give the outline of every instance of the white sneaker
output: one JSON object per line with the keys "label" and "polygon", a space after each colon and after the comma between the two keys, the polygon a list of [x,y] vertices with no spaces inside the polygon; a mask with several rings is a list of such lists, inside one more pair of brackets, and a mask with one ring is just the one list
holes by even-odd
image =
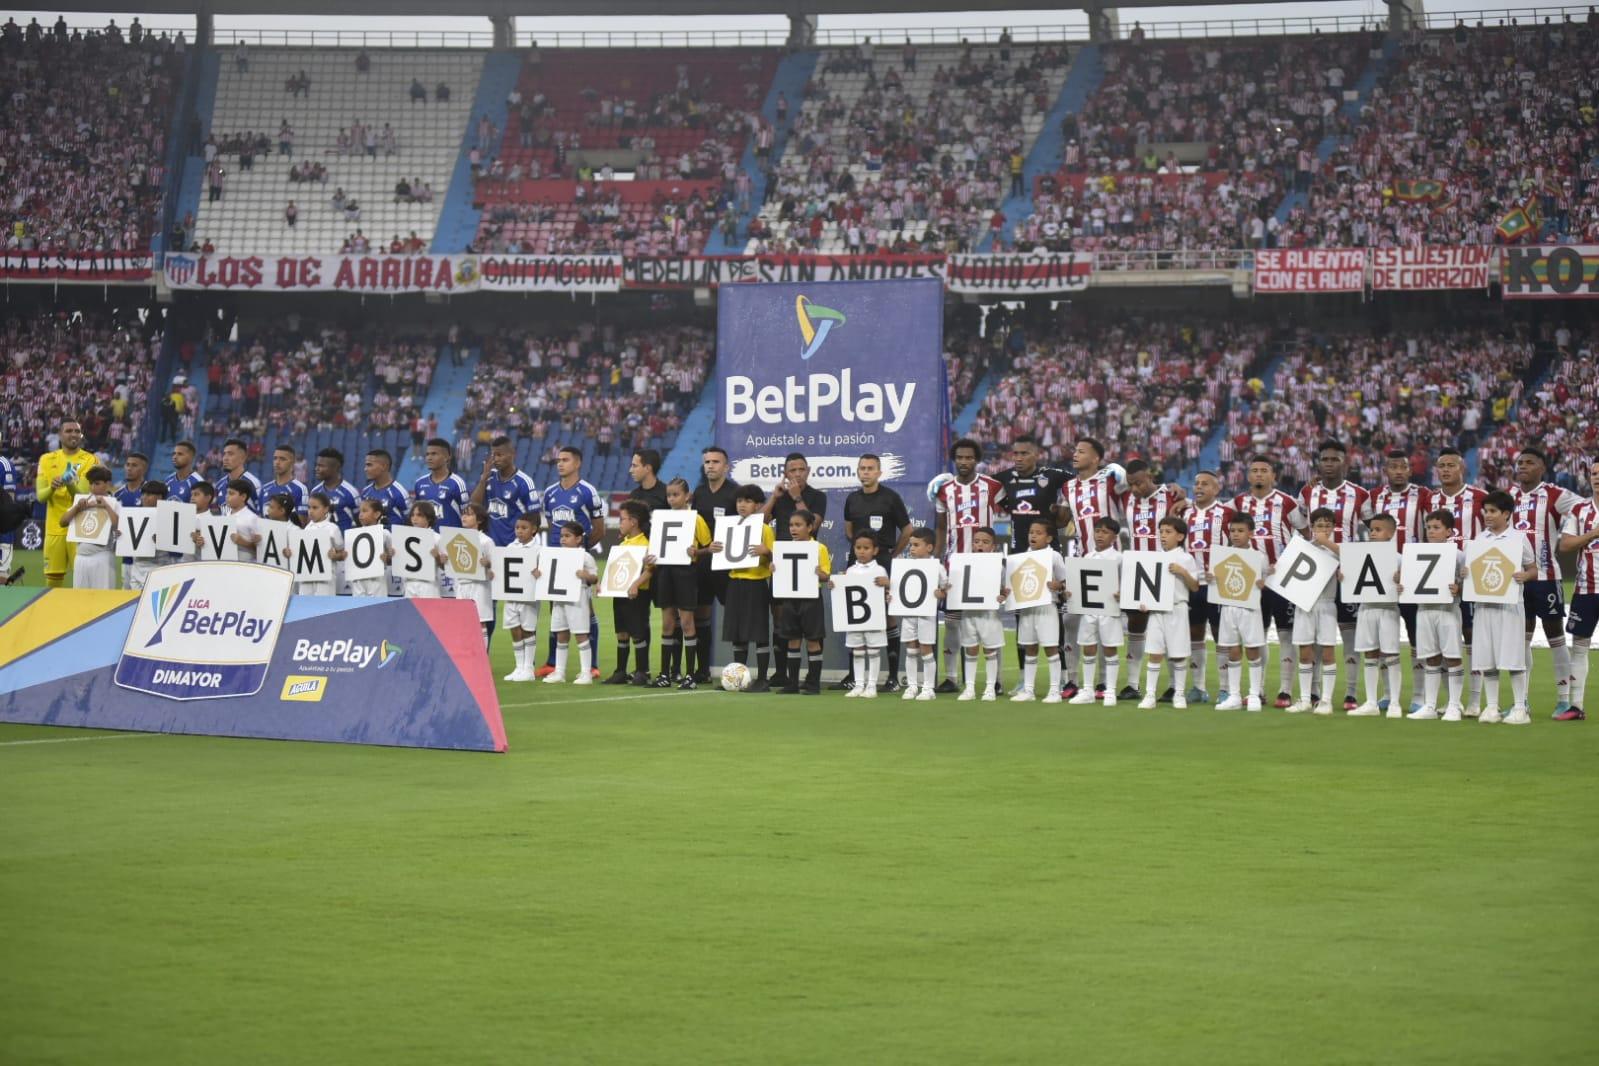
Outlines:
{"label": "white sneaker", "polygon": [[1245,704],[1245,709],[1249,712],[1261,712],[1263,705],[1261,697],[1255,696],[1249,696]]}
{"label": "white sneaker", "polygon": [[1025,689],[1019,689],[1010,696],[1011,702],[1030,702],[1035,699],[1035,695],[1032,691]]}
{"label": "white sneaker", "polygon": [[1518,725],[1529,725],[1533,723],[1527,708],[1516,706],[1502,719],[1503,724]]}
{"label": "white sneaker", "polygon": [[551,673],[541,679],[544,684],[559,684],[565,682],[565,678],[561,675],[557,673]]}
{"label": "white sneaker", "polygon": [[1435,720],[1439,719],[1439,712],[1433,707],[1424,705],[1407,716],[1409,720]]}
{"label": "white sneaker", "polygon": [[863,692],[863,687],[859,686],[853,686],[844,693],[844,698],[848,699],[859,698]]}
{"label": "white sneaker", "polygon": [[1285,711],[1290,714],[1299,714],[1306,713],[1312,710],[1312,705],[1308,699],[1301,698],[1290,705]]}
{"label": "white sneaker", "polygon": [[593,685],[594,681],[591,675],[587,672],[583,672],[576,678],[571,683],[576,686],[586,686]]}
{"label": "white sneaker", "polygon": [[1185,693],[1179,691],[1174,693],[1172,704],[1173,709],[1186,709],[1188,706],[1188,701]]}
{"label": "white sneaker", "polygon": [[1474,706],[1462,708],[1462,714],[1463,718],[1469,718],[1474,719],[1479,718],[1481,712],[1479,707]]}
{"label": "white sneaker", "polygon": [[1229,697],[1215,705],[1215,710],[1238,710],[1243,708],[1244,704],[1237,696],[1229,695]]}
{"label": "white sneaker", "polygon": [[1333,714],[1333,709],[1331,701],[1326,699],[1322,699],[1317,702],[1312,710],[1313,714],[1321,716],[1329,716]]}
{"label": "white sneaker", "polygon": [[1383,713],[1379,707],[1374,703],[1366,702],[1347,712],[1348,716],[1357,717],[1380,717]]}
{"label": "white sneaker", "polygon": [[504,676],[503,680],[509,682],[520,682],[530,680],[533,676],[531,672],[522,667],[518,667],[509,674]]}
{"label": "white sneaker", "polygon": [[1137,705],[1138,709],[1148,710],[1156,708],[1156,695],[1152,692],[1143,697]]}
{"label": "white sneaker", "polygon": [[874,699],[878,697],[878,689],[873,685],[867,685],[861,693],[860,698],[867,699]]}
{"label": "white sneaker", "polygon": [[1118,701],[1116,693],[1107,689],[1103,697],[1102,702],[1102,706],[1112,708],[1116,706]]}
{"label": "white sneaker", "polygon": [[1399,719],[1405,717],[1405,712],[1401,710],[1400,706],[1397,701],[1392,701],[1384,716],[1389,719]]}
{"label": "white sneaker", "polygon": [[976,694],[974,689],[970,688],[964,688],[957,697],[957,701],[961,702],[972,701],[976,699]]}
{"label": "white sneaker", "polygon": [[994,690],[990,689],[986,689],[981,698],[983,702],[993,702],[997,700],[997,696]]}
{"label": "white sneaker", "polygon": [[1078,705],[1085,705],[1095,703],[1095,697],[1092,689],[1080,689],[1076,694],[1067,701],[1069,704]]}
{"label": "white sneaker", "polygon": [[918,686],[914,685],[908,685],[903,689],[902,700],[909,701],[918,699],[920,690]]}
{"label": "white sneaker", "polygon": [[1462,720],[1462,708],[1458,705],[1450,705],[1445,710],[1440,720],[1447,722],[1458,722]]}
{"label": "white sneaker", "polygon": [[1479,717],[1479,722],[1483,724],[1497,724],[1501,722],[1502,718],[1499,710],[1497,707],[1490,705],[1482,711]]}
{"label": "white sneaker", "polygon": [[934,687],[928,686],[922,688],[916,698],[920,702],[929,702],[936,700],[936,693]]}
{"label": "white sneaker", "polygon": [[1057,704],[1063,702],[1059,690],[1057,689],[1051,691],[1039,701],[1042,703],[1049,704]]}

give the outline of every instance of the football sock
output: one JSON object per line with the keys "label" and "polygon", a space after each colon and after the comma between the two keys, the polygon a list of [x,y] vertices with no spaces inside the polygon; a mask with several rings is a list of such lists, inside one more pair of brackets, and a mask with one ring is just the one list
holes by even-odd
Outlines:
{"label": "football sock", "polygon": [[555,676],[564,678],[567,670],[569,653],[569,645],[563,640],[555,648],[554,662]]}

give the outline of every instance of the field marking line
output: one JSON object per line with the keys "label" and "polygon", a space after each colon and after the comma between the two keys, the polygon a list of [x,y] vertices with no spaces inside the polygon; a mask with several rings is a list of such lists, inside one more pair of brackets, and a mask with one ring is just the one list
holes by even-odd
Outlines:
{"label": "field marking line", "polygon": [[169,734],[157,732],[127,733],[87,736],[29,739],[9,741],[0,741],[0,747],[5,747],[82,742],[135,738],[165,736]]}
{"label": "field marking line", "polygon": [[648,699],[655,699],[702,694],[698,690],[656,692],[584,699],[518,701],[511,703],[504,702],[500,705],[502,709],[544,706],[556,706],[604,703]]}

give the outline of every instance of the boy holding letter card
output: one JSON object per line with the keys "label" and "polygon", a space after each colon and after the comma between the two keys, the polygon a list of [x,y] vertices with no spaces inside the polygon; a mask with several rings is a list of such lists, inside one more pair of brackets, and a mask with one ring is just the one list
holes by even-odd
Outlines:
{"label": "boy holding letter card", "polygon": [[403,581],[403,595],[407,598],[440,598],[439,567],[442,557],[437,548],[436,513],[432,501],[418,500],[411,507],[408,526],[392,530],[394,571]]}
{"label": "boy holding letter card", "polygon": [[758,486],[746,485],[736,489],[734,500],[737,516],[718,516],[717,521],[717,541],[710,546],[716,552],[712,560],[713,570],[722,568],[720,564],[729,559],[739,564],[730,569],[722,636],[734,649],[733,660],[748,667],[751,646],[755,646],[758,674],[744,691],[769,692],[771,687],[768,678],[771,656],[771,558],[776,535],[763,519],[764,494]]}
{"label": "boy holding letter card", "polygon": [[529,682],[535,679],[535,649],[538,614],[536,573],[540,548],[535,542],[538,520],[536,512],[525,512],[514,519],[512,543],[494,552],[495,581],[493,598],[502,601],[502,623],[510,634],[513,653],[513,671],[502,679],[512,682]]}
{"label": "boy holding letter card", "polygon": [[972,532],[973,552],[950,554],[949,561],[952,589],[959,589],[958,600],[953,592],[947,602],[950,609],[960,613],[959,625],[964,669],[964,686],[957,699],[961,701],[975,700],[978,652],[982,651],[985,673],[983,701],[996,701],[1000,655],[1005,642],[999,606],[1009,593],[1003,579],[1003,557],[996,555],[999,539],[992,528],[982,525]]}
{"label": "boy holding letter card", "polygon": [[557,566],[566,557],[576,565],[576,581],[577,599],[565,602],[552,600],[550,624],[556,647],[555,670],[543,678],[545,684],[564,683],[569,656],[569,645],[576,644],[579,658],[578,676],[573,683],[579,685],[592,685],[593,650],[589,642],[589,625],[591,614],[591,589],[599,580],[593,557],[585,548],[587,532],[581,523],[574,520],[561,524],[559,559],[548,547],[541,553],[541,566],[546,559]]}
{"label": "boy holding letter card", "polygon": [[[1464,562],[1454,544],[1455,520],[1452,510],[1440,509],[1425,516],[1423,523],[1424,542],[1407,542],[1401,555],[1401,602],[1417,603],[1416,653],[1423,661],[1423,695],[1420,707],[1406,716],[1413,720],[1462,721],[1462,692],[1464,685],[1462,623],[1458,599],[1465,572]],[[1436,705],[1446,676],[1448,702],[1441,717]]]}
{"label": "boy holding letter card", "polygon": [[[604,580],[607,588],[614,588],[624,579],[629,581],[623,594],[608,593],[613,599],[613,615],[617,652],[616,668],[604,684],[649,686],[649,638],[650,576],[643,559],[650,554],[648,531],[651,519],[650,506],[638,500],[627,500],[620,504],[618,526],[622,547],[643,549],[645,553],[637,558],[637,570],[612,576],[609,566]],[[628,658],[630,649],[634,652],[635,672],[629,675]],[[625,558],[619,564],[631,571],[631,565]]]}
{"label": "boy holding letter card", "polygon": [[917,527],[911,531],[908,543],[908,557],[895,563],[891,576],[891,598],[894,610],[900,622],[902,638],[907,656],[907,683],[902,700],[931,701],[935,699],[938,634],[938,605],[947,593],[948,579],[946,570],[934,553],[936,532],[928,527]]}
{"label": "boy holding letter card", "polygon": [[[1139,599],[1139,591],[1148,589],[1148,579],[1140,575],[1140,567],[1125,558],[1123,568],[1124,603],[1129,579],[1136,599],[1151,615],[1147,637],[1146,685],[1139,709],[1153,709],[1156,703],[1162,659],[1170,658],[1173,693],[1172,706],[1176,709],[1187,708],[1186,687],[1188,662],[1191,651],[1191,639],[1188,621],[1188,603],[1191,593],[1200,586],[1197,577],[1198,565],[1185,547],[1188,527],[1182,519],[1168,516],[1159,520],[1158,529],[1161,552],[1154,581],[1157,586],[1152,595]],[[1162,567],[1166,573],[1163,578],[1158,572]]]}
{"label": "boy holding letter card", "polygon": [[[651,553],[645,557],[661,618],[661,672],[652,684],[659,689],[675,686],[687,691],[696,688],[694,677],[698,671],[699,635],[696,626],[700,584],[699,559],[711,554],[712,535],[704,519],[690,507],[692,493],[685,478],[673,478],[666,488],[669,510],[651,512]],[[687,543],[680,542],[680,532],[687,530]]]}
{"label": "boy holding letter card", "polygon": [[[166,500],[168,486],[164,481],[147,480],[140,488],[141,507],[124,509],[116,548],[118,555],[129,560],[124,577],[129,589],[140,592],[155,569],[177,561],[177,556],[156,549],[156,536],[159,530],[160,516],[159,505]],[[148,517],[142,532],[139,527],[139,517],[141,513]]]}
{"label": "boy holding letter card", "polygon": [[[1539,575],[1528,535],[1510,526],[1516,503],[1510,494],[1501,490],[1489,493],[1481,505],[1485,530],[1466,545],[1466,599],[1474,602],[1472,667],[1482,671],[1487,704],[1479,719],[1481,723],[1531,724],[1527,699],[1528,646],[1524,628],[1524,610],[1521,586]],[[1501,717],[1498,698],[1501,669],[1510,672],[1515,703],[1510,713]]]}
{"label": "boy holding letter card", "polygon": [[191,502],[162,498],[157,504],[157,522],[155,534],[155,548],[179,556],[194,555],[195,549],[192,537],[196,515],[195,505]]}
{"label": "boy holding letter card", "polygon": [[[1336,650],[1342,643],[1337,624],[1335,577],[1338,569],[1339,545],[1333,539],[1339,516],[1330,508],[1316,508],[1309,517],[1310,536],[1291,539],[1274,566],[1269,567],[1266,586],[1296,606],[1291,638],[1298,651],[1299,698],[1286,709],[1290,714],[1310,711],[1321,716],[1332,714],[1332,696],[1337,677]],[[1318,646],[1321,654],[1319,692],[1316,665]]]}
{"label": "boy holding letter card", "polygon": [[1061,701],[1060,620],[1055,598],[1066,589],[1067,565],[1053,546],[1055,532],[1052,517],[1045,515],[1033,519],[1027,530],[1027,551],[1007,557],[1007,581],[1012,594],[1012,607],[1017,611],[1017,640],[1023,655],[1023,686],[1011,696],[1013,703],[1035,700],[1035,685],[1040,653],[1047,654],[1049,662],[1049,689],[1042,702],[1056,703]]}
{"label": "boy holding letter card", "polygon": [[336,561],[342,557],[343,538],[337,522],[333,519],[331,498],[318,490],[307,498],[307,524],[292,534],[288,553],[294,575],[296,592],[301,595],[331,596],[338,594],[334,570]]}
{"label": "boy holding letter card", "polygon": [[888,572],[876,561],[879,547],[875,534],[868,528],[855,533],[852,546],[855,561],[844,573],[830,578],[829,587],[833,593],[833,617],[835,628],[844,633],[846,647],[851,653],[854,684],[845,694],[846,698],[876,699],[882,654],[887,646],[888,615],[885,592],[889,584]]}
{"label": "boy holding letter card", "polygon": [[67,531],[67,542],[78,545],[73,564],[73,587],[79,589],[94,589],[107,590],[116,588],[112,545],[120,523],[120,509],[113,495],[113,476],[108,468],[97,465],[88,470],[86,477],[90,488],[89,494],[78,496],[58,521]]}
{"label": "boy holding letter card", "polygon": [[[1119,595],[1121,554],[1118,547],[1121,525],[1116,519],[1108,516],[1095,520],[1092,534],[1094,547],[1084,558],[1071,561],[1066,593],[1069,610],[1085,612],[1079,615],[1078,641],[1083,657],[1083,684],[1069,699],[1071,704],[1086,705],[1101,697],[1104,706],[1115,706],[1119,697],[1117,686],[1120,666],[1119,651],[1124,639],[1124,617],[1119,609]],[[1101,647],[1104,654],[1104,676],[1099,686],[1095,684],[1095,672]],[[1096,611],[1087,610],[1091,603]]]}
{"label": "boy holding letter card", "polygon": [[1402,673],[1400,651],[1402,620],[1399,609],[1398,582],[1399,561],[1395,538],[1398,523],[1389,513],[1373,515],[1368,522],[1369,540],[1364,543],[1347,542],[1340,548],[1342,597],[1344,602],[1357,604],[1356,652],[1364,658],[1365,701],[1347,713],[1352,716],[1376,716],[1382,713],[1378,703],[1379,665],[1386,675],[1389,703],[1387,718],[1402,718],[1401,699]]}
{"label": "boy holding letter card", "polygon": [[[1254,519],[1246,513],[1235,513],[1227,523],[1228,544],[1213,551],[1211,594],[1219,609],[1218,650],[1227,698],[1216,705],[1218,710],[1244,709],[1254,713],[1262,710],[1264,691],[1264,617],[1260,610],[1260,591],[1264,586],[1265,554],[1253,549]],[[1250,693],[1246,701],[1243,695],[1243,661],[1246,657],[1249,664]]]}
{"label": "boy holding letter card", "polygon": [[383,524],[386,514],[383,502],[373,498],[362,500],[358,506],[356,527],[351,529],[346,539],[345,564],[345,578],[353,597],[387,597],[389,585],[387,563],[391,556],[391,533]]}
{"label": "boy holding letter card", "polygon": [[[819,695],[822,664],[822,644],[825,634],[824,610],[820,595],[820,582],[830,577],[831,559],[827,547],[812,539],[820,520],[811,512],[800,508],[789,516],[790,540],[774,546],[773,567],[773,599],[778,608],[777,623],[780,655],[793,660],[778,672],[787,679],[781,693]],[[801,641],[809,657],[805,683],[798,683]]]}

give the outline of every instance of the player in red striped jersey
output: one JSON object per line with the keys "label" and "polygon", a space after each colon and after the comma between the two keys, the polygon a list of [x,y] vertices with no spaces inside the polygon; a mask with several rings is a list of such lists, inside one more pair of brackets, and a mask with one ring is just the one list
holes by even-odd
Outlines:
{"label": "player in red striped jersey", "polygon": [[[1333,543],[1360,540],[1369,494],[1365,489],[1347,480],[1348,458],[1346,447],[1337,439],[1328,439],[1319,444],[1317,461],[1318,477],[1301,490],[1301,501],[1307,512],[1325,508],[1334,514]],[[1344,653],[1345,681],[1344,711],[1351,710],[1359,704],[1354,695],[1359,686],[1359,658],[1354,649],[1357,612],[1355,605],[1343,603],[1340,596],[1336,606],[1339,632]]]}
{"label": "player in red striped jersey", "polygon": [[[1118,497],[1125,517],[1124,528],[1128,536],[1130,549],[1136,551],[1160,551],[1159,520],[1169,516],[1181,518],[1186,501],[1181,493],[1157,482],[1147,462],[1136,458],[1125,466],[1127,490]],[[1142,664],[1150,616],[1148,611],[1131,610],[1126,612],[1128,679],[1132,682],[1143,676]],[[1136,693],[1126,698],[1136,698]]]}
{"label": "player in red striped jersey", "polygon": [[[1439,487],[1434,493],[1434,508],[1450,511],[1454,517],[1453,543],[1460,551],[1464,552],[1466,542],[1479,536],[1484,528],[1482,506],[1488,494],[1486,489],[1465,483],[1466,467],[1463,455],[1455,449],[1443,449],[1436,458],[1434,468]],[[1465,706],[1466,717],[1475,717],[1479,713],[1482,675],[1480,671],[1472,669],[1469,674],[1470,691]],[[1463,601],[1460,606],[1463,646],[1469,650],[1472,643],[1473,629],[1473,603]]]}
{"label": "player in red striped jersey", "polygon": [[1563,594],[1560,569],[1556,555],[1561,522],[1582,499],[1576,494],[1546,481],[1548,458],[1537,448],[1527,446],[1519,452],[1515,461],[1515,485],[1511,492],[1515,505],[1511,526],[1526,535],[1532,548],[1538,577],[1524,584],[1526,635],[1530,644],[1535,627],[1541,622],[1550,646],[1556,674],[1556,717],[1569,710],[1570,653],[1565,639]]}
{"label": "player in red striped jersey", "polygon": [[[1096,517],[1111,517],[1123,521],[1122,502],[1126,489],[1125,473],[1118,467],[1107,467],[1104,462],[1104,446],[1094,438],[1084,436],[1075,439],[1071,463],[1075,474],[1061,488],[1059,506],[1061,527],[1071,526],[1073,532],[1069,542],[1068,555],[1082,557],[1094,551],[1093,524]],[[1068,653],[1067,677],[1081,677],[1080,647],[1074,642]],[[1139,699],[1138,690],[1129,682],[1118,695],[1119,699]]]}
{"label": "player in red striped jersey", "polygon": [[1557,717],[1561,720],[1580,720],[1584,718],[1585,693],[1592,636],[1599,621],[1599,460],[1589,464],[1591,497],[1579,503],[1566,515],[1559,546],[1561,551],[1577,554],[1577,580],[1566,629],[1572,640],[1572,659],[1569,707]]}
{"label": "player in red striped jersey", "polygon": [[[1237,512],[1251,516],[1254,522],[1251,546],[1264,554],[1268,565],[1274,565],[1295,530],[1302,532],[1308,528],[1307,512],[1297,498],[1277,488],[1278,467],[1276,461],[1267,454],[1256,454],[1250,458],[1247,471],[1249,490],[1233,499],[1232,505]],[[1294,609],[1291,603],[1271,589],[1262,589],[1261,603],[1263,631],[1276,622],[1280,658],[1279,691],[1274,704],[1279,709],[1287,708],[1293,701],[1288,690],[1297,671],[1298,659],[1291,637]]]}
{"label": "player in red striped jersey", "polygon": [[1210,558],[1213,547],[1227,542],[1227,524],[1236,512],[1218,498],[1222,488],[1219,477],[1214,471],[1202,470],[1195,477],[1193,503],[1184,510],[1183,518],[1186,525],[1185,548],[1199,566],[1194,575],[1200,584],[1190,593],[1188,614],[1192,647],[1189,675],[1192,687],[1187,697],[1190,703],[1209,701],[1207,689],[1206,630],[1208,625],[1213,639],[1219,637],[1220,607],[1209,602]]}
{"label": "player in red striped jersey", "polygon": [[[980,444],[968,438],[962,438],[951,445],[950,456],[955,472],[954,479],[940,486],[934,501],[936,516],[935,532],[937,542],[943,545],[946,561],[950,553],[975,551],[974,538],[978,529],[991,526],[1004,508],[1003,488],[997,479],[976,471],[982,453]],[[959,644],[959,612],[946,612],[944,646],[946,679],[935,692],[959,692],[961,654]]]}
{"label": "player in red striped jersey", "polygon": [[[1433,492],[1411,482],[1409,455],[1400,449],[1385,453],[1383,469],[1385,485],[1371,493],[1365,517],[1367,521],[1382,513],[1392,518],[1396,527],[1393,542],[1400,553],[1409,541],[1424,542],[1423,519],[1433,508]],[[1412,700],[1407,711],[1414,712],[1420,709],[1424,683],[1424,671],[1416,654],[1417,606],[1413,604],[1401,604],[1399,610],[1411,648],[1411,684]],[[1388,710],[1385,700],[1381,709]],[[1394,694],[1389,693],[1388,700],[1394,699]]]}

